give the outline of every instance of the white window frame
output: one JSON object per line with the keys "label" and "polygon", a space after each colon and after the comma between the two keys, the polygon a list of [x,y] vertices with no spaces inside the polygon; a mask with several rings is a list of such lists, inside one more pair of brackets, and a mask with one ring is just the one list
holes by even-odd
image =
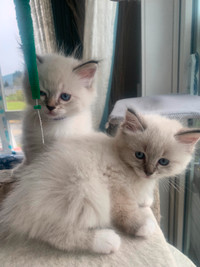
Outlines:
{"label": "white window frame", "polygon": [[[0,134],[2,145],[2,149],[4,150],[1,152],[5,154],[13,152],[12,151],[13,145],[13,135],[12,135],[10,126],[9,121],[12,120],[21,120],[21,119],[23,115],[23,111],[21,110],[11,111],[7,111],[6,104],[5,94],[2,76],[1,72],[1,68],[0,71],[0,96],[2,96],[2,108],[4,111],[5,112],[1,115],[0,122]],[[2,123],[2,117],[5,116],[6,121],[6,125]],[[9,142],[7,139],[5,133],[5,129],[8,133],[9,138]],[[11,145],[12,148],[8,147]]]}

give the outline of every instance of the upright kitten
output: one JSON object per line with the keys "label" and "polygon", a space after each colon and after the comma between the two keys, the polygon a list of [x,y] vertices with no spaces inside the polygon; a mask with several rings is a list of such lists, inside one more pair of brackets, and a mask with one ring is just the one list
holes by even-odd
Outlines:
{"label": "upright kitten", "polygon": [[30,163],[33,158],[56,139],[58,140],[62,137],[79,134],[85,134],[92,131],[92,124],[90,106],[95,95],[95,91],[92,85],[97,66],[97,61],[89,61],[84,63],[77,60],[72,57],[66,57],[56,54],[50,54],[42,57],[38,55],[37,60],[40,88],[40,94],[41,98],[38,103],[42,106],[40,113],[43,126],[45,146],[42,144],[41,131],[37,111],[33,109],[35,102],[32,98],[31,91],[28,79],[28,75],[25,75],[24,84],[24,90],[27,102],[27,108],[25,112],[23,124],[23,130],[22,147],[25,155],[26,163]]}
{"label": "upright kitten", "polygon": [[47,242],[60,249],[67,250],[88,250],[99,253],[108,253],[118,250],[120,245],[120,238],[110,227],[114,224],[128,233],[146,237],[154,231],[155,226],[150,208],[144,207],[146,191],[152,192],[155,179],[175,175],[183,171],[191,159],[194,146],[200,136],[200,130],[190,129],[183,129],[179,122],[158,116],[150,115],[142,117],[137,115],[133,112],[127,111],[126,117],[115,138],[109,137],[101,133],[92,133],[85,136],[58,140],[49,148],[48,152],[43,153],[29,165],[21,169],[19,181],[15,188],[4,201],[0,213],[0,229],[4,232],[25,234],[30,238],[35,238]]}
{"label": "upright kitten", "polygon": [[12,170],[4,170],[1,174],[1,179],[5,178],[7,181],[15,176],[16,172],[25,164],[29,164],[33,159],[50,145],[54,140],[73,135],[89,133],[92,129],[92,122],[90,106],[96,94],[93,84],[94,77],[97,69],[97,61],[92,60],[84,63],[72,57],[67,57],[57,54],[51,54],[43,56],[37,56],[37,61],[40,89],[40,98],[39,103],[42,107],[40,111],[45,144],[42,143],[41,129],[37,111],[33,107],[35,104],[35,100],[33,100],[27,72],[25,73],[24,82],[24,92],[26,97],[27,107],[24,112],[24,116],[22,130],[22,149],[24,153],[24,159],[23,163]]}

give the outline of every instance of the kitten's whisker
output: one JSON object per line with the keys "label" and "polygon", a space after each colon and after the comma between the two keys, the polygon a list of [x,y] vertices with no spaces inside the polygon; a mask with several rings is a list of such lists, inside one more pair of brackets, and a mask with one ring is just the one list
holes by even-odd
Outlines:
{"label": "kitten's whisker", "polygon": [[164,191],[168,192],[168,184],[164,178],[160,183],[161,187],[165,190]]}
{"label": "kitten's whisker", "polygon": [[[44,144],[45,143],[44,138],[43,126],[41,118],[39,109],[37,109],[37,112],[39,120],[41,132],[42,143]],[[36,99],[36,104],[38,107],[38,99]]]}
{"label": "kitten's whisker", "polygon": [[[180,193],[185,193],[183,192],[187,191],[192,193],[193,192],[188,186],[181,184],[178,183],[174,180],[167,180],[169,186],[171,186],[175,189]],[[182,178],[178,178],[176,179],[180,179]]]}
{"label": "kitten's whisker", "polygon": [[[179,184],[177,184],[176,180],[171,180],[170,182],[170,186],[172,186],[178,193],[182,193],[181,192],[181,188]],[[182,191],[183,193],[184,191],[185,190]]]}

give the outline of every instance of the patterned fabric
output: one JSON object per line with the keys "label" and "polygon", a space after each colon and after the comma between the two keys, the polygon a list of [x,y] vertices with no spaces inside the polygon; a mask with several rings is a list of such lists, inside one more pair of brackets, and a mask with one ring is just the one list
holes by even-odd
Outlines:
{"label": "patterned fabric", "polygon": [[17,155],[9,154],[0,154],[0,170],[9,169],[11,169],[15,167],[15,165],[16,165],[22,162],[23,158],[23,155],[21,154],[15,154]]}

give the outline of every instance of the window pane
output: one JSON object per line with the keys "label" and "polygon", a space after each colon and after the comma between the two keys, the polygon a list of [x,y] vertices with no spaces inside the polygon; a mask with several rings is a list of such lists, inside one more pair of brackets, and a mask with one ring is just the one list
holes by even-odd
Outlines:
{"label": "window pane", "polygon": [[[1,106],[2,112],[4,119],[9,117],[9,121],[10,119],[19,118],[16,116],[12,117],[14,113],[12,112],[5,114],[4,115],[4,111],[16,111],[25,109],[25,103],[23,94],[22,89],[22,83],[24,63],[22,50],[20,48],[20,40],[18,27],[16,17],[14,2],[13,0],[1,0],[0,3],[0,65],[0,88],[2,97]],[[20,145],[21,146],[20,142],[21,130],[20,121],[12,120],[4,124],[4,130],[1,126],[0,132],[0,136],[2,136],[2,140],[0,144],[0,154],[3,146],[3,149],[7,148],[7,144],[5,140],[5,131],[7,134],[8,139],[15,151],[21,151]],[[9,16],[5,10],[9,11]]]}
{"label": "window pane", "polygon": [[[200,144],[198,144],[196,150],[195,156],[191,164],[191,166],[188,172],[187,180],[186,185],[185,199],[186,207],[185,213],[185,217],[184,246],[184,251],[197,266],[199,266],[200,262],[200,215],[199,217],[200,211],[200,155]],[[194,118],[193,123],[193,127],[198,128],[200,127],[200,120]]]}
{"label": "window pane", "polygon": [[9,126],[10,126],[12,142],[13,150],[17,152],[21,152],[22,151],[21,148],[21,139],[22,131],[21,124],[22,124],[20,120],[10,120],[9,122]]}
{"label": "window pane", "polygon": [[17,110],[23,110],[25,107],[25,101],[23,92],[22,87],[22,79],[23,75],[21,71],[15,71],[14,73],[7,75],[3,76],[4,92],[6,103],[6,110],[10,111]]}
{"label": "window pane", "polygon": [[0,137],[0,153],[3,151],[1,139]]}
{"label": "window pane", "polygon": [[[0,79],[2,79],[2,88],[4,96],[4,106],[5,110],[23,110],[25,106],[23,93],[22,92],[22,73],[24,64],[23,56],[22,52],[20,48],[20,40],[18,27],[17,25],[15,9],[13,0],[0,0],[0,25],[3,25],[0,28],[0,64],[1,72]],[[9,10],[9,17],[6,11],[4,10]]]}

